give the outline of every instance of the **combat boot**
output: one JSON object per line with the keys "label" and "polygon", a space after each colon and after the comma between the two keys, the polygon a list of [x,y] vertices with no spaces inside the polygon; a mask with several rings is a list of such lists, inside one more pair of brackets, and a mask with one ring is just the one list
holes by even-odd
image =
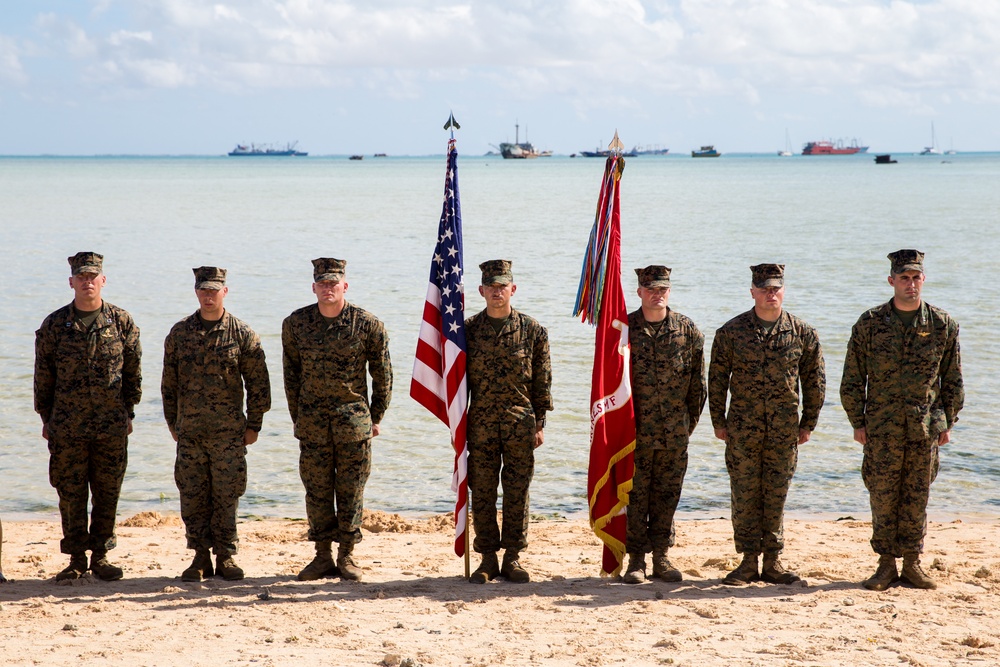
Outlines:
{"label": "combat boot", "polygon": [[781,562],[777,553],[768,553],[764,555],[762,568],[760,578],[766,582],[776,584],[790,584],[802,580],[796,573],[785,569]]}
{"label": "combat boot", "polygon": [[337,576],[339,574],[337,566],[334,562],[332,556],[331,541],[315,542],[316,557],[306,567],[301,570],[297,576],[298,581],[313,581],[325,577]]}
{"label": "combat boot", "polygon": [[640,584],[646,582],[645,570],[646,566],[645,555],[641,553],[629,553],[629,559],[627,568],[622,581],[627,584]]}
{"label": "combat boot", "polygon": [[879,562],[876,572],[869,578],[862,582],[862,585],[869,590],[880,591],[884,591],[892,584],[899,580],[895,557],[892,555],[884,554],[880,555]]}
{"label": "combat boot", "polygon": [[56,575],[56,581],[73,580],[78,579],[84,575],[88,569],[86,553],[79,553],[77,554],[72,554],[70,562],[68,566]]}
{"label": "combat boot", "polygon": [[90,569],[97,578],[106,581],[114,581],[122,579],[123,575],[123,570],[119,567],[112,564],[107,560],[107,553],[104,551],[93,551],[91,556]]}
{"label": "combat boot", "polygon": [[214,573],[211,556],[208,549],[198,549],[190,566],[184,570],[181,576],[181,580],[185,582],[199,582],[208,577],[212,577]]}
{"label": "combat boot", "polygon": [[500,573],[499,563],[495,552],[483,553],[481,564],[472,574],[470,578],[470,583],[484,584],[491,580],[495,579]]}
{"label": "combat boot", "polygon": [[244,579],[244,570],[238,566],[233,558],[232,554],[224,551],[216,554],[216,574],[223,577],[226,581],[235,581]]}
{"label": "combat boot", "polygon": [[667,549],[654,549],[653,554],[653,572],[652,576],[666,582],[679,582],[683,580],[682,573],[672,565],[667,556]]}
{"label": "combat boot", "polygon": [[353,545],[340,543],[338,551],[337,564],[342,579],[357,581],[361,581],[362,577],[362,570],[355,562],[352,557]]}
{"label": "combat boot", "polygon": [[722,581],[722,584],[738,586],[746,585],[759,579],[758,566],[759,553],[745,553],[740,565],[726,576]]}
{"label": "combat boot", "polygon": [[903,554],[903,564],[900,576],[900,580],[904,581],[919,589],[936,589],[937,585],[924,571],[920,565],[919,553],[910,552]]}
{"label": "combat boot", "polygon": [[507,550],[504,555],[501,570],[501,574],[509,581],[516,583],[526,583],[530,581],[530,576],[528,572],[520,566],[518,559],[519,553]]}

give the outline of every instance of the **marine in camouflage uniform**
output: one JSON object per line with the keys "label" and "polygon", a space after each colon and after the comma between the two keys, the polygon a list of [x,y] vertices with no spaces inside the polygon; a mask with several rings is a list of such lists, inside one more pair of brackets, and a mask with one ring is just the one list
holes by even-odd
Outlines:
{"label": "marine in camouflage uniform", "polygon": [[[234,560],[238,542],[236,519],[239,499],[245,492],[247,480],[246,446],[255,443],[262,426],[263,415],[271,406],[270,382],[263,349],[258,336],[247,324],[233,316],[223,306],[228,290],[225,269],[205,266],[194,269],[195,292],[200,304],[199,310],[174,325],[164,342],[164,360],[161,387],[164,416],[177,448],[174,474],[180,497],[181,512],[185,525],[188,548],[195,550],[194,562],[182,574],[183,581],[200,581],[203,577],[218,574],[228,580],[242,580],[244,573]],[[209,549],[214,549],[217,565],[214,571]],[[244,385],[246,389],[246,414],[244,410]]]}
{"label": "marine in camouflage uniform", "polygon": [[[813,327],[782,309],[784,290],[784,265],[762,264],[751,267],[754,308],[730,320],[717,331],[712,347],[709,374],[709,405],[716,437],[726,442],[725,458],[730,477],[732,517],[736,550],[744,555],[740,566],[724,578],[723,583],[739,585],[760,579],[773,583],[792,583],[800,578],[783,567],[778,557],[783,548],[783,512],[789,486],[797,464],[798,446],[807,442],[816,425],[825,396],[825,366],[818,335]],[[758,573],[759,553],[764,552],[763,569]]]}
{"label": "marine in camouflage uniform", "polygon": [[[92,252],[81,252],[68,259],[71,269],[70,285],[74,291],[74,301],[50,314],[35,333],[34,405],[43,423],[43,435],[50,451],[49,480],[58,493],[63,533],[61,552],[71,555],[70,565],[57,575],[57,580],[77,579],[88,570],[86,551],[91,550],[90,571],[103,580],[121,579],[123,571],[107,561],[107,551],[116,547],[115,522],[118,501],[127,463],[127,438],[131,432],[135,406],[141,398],[141,348],[138,328],[126,311],[103,300],[101,293],[107,277],[103,274],[103,256]],[[88,529],[88,496],[92,496],[92,510]]]}
{"label": "marine in camouflage uniform", "polygon": [[688,462],[688,441],[700,418],[707,396],[704,368],[704,338],[692,320],[668,307],[671,268],[660,265],[652,265],[636,270],[639,285],[637,291],[643,306],[628,315],[632,393],[636,419],[635,470],[628,504],[626,548],[629,554],[629,563],[623,579],[626,583],[642,583],[645,579],[645,553],[653,552],[653,576],[666,581],[680,581],[683,574],[668,561],[668,549],[675,544],[674,516],[679,500]]}
{"label": "marine in camouflage uniform", "polygon": [[[308,539],[316,543],[317,557],[298,574],[301,581],[336,575],[353,580],[361,579],[361,571],[351,557],[354,545],[362,540],[361,525],[364,487],[371,470],[371,439],[379,435],[381,422],[391,399],[392,375],[387,333],[382,322],[370,313],[347,302],[344,296],[349,284],[345,279],[346,261],[332,258],[313,259],[315,304],[297,310],[284,320],[282,330],[284,385],[295,436],[300,442],[300,473],[306,492],[306,508],[309,525]],[[337,562],[332,561],[331,542],[339,542]],[[372,379],[372,397],[368,400],[368,373]]]}
{"label": "marine in camouflage uniform", "polygon": [[958,323],[944,311],[921,300],[924,254],[914,249],[905,249],[889,254],[891,273],[887,281],[895,288],[893,300],[865,312],[854,325],[847,350],[840,392],[842,403],[854,430],[854,439],[864,446],[862,476],[870,495],[873,530],[871,546],[880,557],[877,573],[863,583],[868,589],[883,590],[900,578],[895,558],[903,557],[902,579],[921,589],[937,587],[918,564],[925,537],[929,492],[939,468],[939,446],[947,443],[965,399],[961,366]]}
{"label": "marine in camouflage uniform", "polygon": [[[546,413],[552,409],[551,384],[551,365],[547,331],[534,319],[512,308],[509,300],[516,290],[509,260],[491,260],[481,264],[482,282],[479,290],[488,303],[486,309],[466,320],[467,376],[470,393],[468,421],[468,473],[475,538],[473,548],[484,557],[471,579],[474,583],[483,583],[502,574],[511,581],[528,582],[531,576],[519,564],[519,553],[526,547],[529,518],[529,486],[534,472],[534,449],[543,444]],[[498,484],[503,486],[503,523],[501,532],[497,519]],[[502,569],[497,562],[497,550],[505,549]]]}

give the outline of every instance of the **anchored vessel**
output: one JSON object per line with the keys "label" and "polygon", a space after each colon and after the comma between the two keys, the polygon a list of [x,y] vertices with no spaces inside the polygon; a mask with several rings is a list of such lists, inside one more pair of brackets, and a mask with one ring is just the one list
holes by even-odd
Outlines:
{"label": "anchored vessel", "polygon": [[718,157],[722,154],[712,145],[704,145],[698,150],[692,150],[691,153],[692,157],[700,158],[703,157]]}
{"label": "anchored vessel", "polygon": [[285,148],[274,148],[272,145],[262,144],[237,145],[236,148],[228,153],[229,156],[270,156],[274,157],[283,156],[307,156],[309,153],[296,150],[297,141],[286,144]]}
{"label": "anchored vessel", "polygon": [[852,139],[850,145],[845,145],[843,140],[839,140],[835,143],[828,140],[824,140],[809,142],[803,148],[802,155],[848,155],[867,152],[869,147],[861,145],[857,139]]}
{"label": "anchored vessel", "polygon": [[551,155],[551,151],[538,152],[528,140],[526,130],[526,140],[522,143],[519,139],[519,124],[515,124],[515,143],[502,143],[498,146],[503,159],[528,159]]}

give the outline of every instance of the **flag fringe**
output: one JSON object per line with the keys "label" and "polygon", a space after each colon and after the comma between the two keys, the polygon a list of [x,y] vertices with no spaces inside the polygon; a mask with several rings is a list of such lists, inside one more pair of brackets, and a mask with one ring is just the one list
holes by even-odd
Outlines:
{"label": "flag fringe", "polygon": [[603,488],[608,484],[612,470],[619,462],[634,452],[637,441],[633,440],[611,458],[605,472],[595,485],[594,490],[589,500],[589,508],[592,530],[615,555],[619,563],[619,567],[614,572],[608,573],[601,569],[601,577],[617,576],[620,572],[625,553],[625,543],[603,530],[629,503],[629,494],[632,489],[633,483],[631,478],[622,483],[617,485],[616,492],[617,503],[605,514],[598,517],[593,517],[593,509]]}

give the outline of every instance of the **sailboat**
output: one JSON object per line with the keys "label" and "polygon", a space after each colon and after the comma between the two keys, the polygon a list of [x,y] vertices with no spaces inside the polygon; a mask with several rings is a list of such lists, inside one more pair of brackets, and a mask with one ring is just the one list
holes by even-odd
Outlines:
{"label": "sailboat", "polygon": [[932,138],[931,145],[924,148],[920,153],[920,155],[940,155],[941,151],[937,148],[936,143],[933,120],[931,126],[931,130]]}
{"label": "sailboat", "polygon": [[793,155],[792,148],[787,128],[786,129],[785,133],[786,135],[785,148],[777,152],[778,156],[787,157]]}

